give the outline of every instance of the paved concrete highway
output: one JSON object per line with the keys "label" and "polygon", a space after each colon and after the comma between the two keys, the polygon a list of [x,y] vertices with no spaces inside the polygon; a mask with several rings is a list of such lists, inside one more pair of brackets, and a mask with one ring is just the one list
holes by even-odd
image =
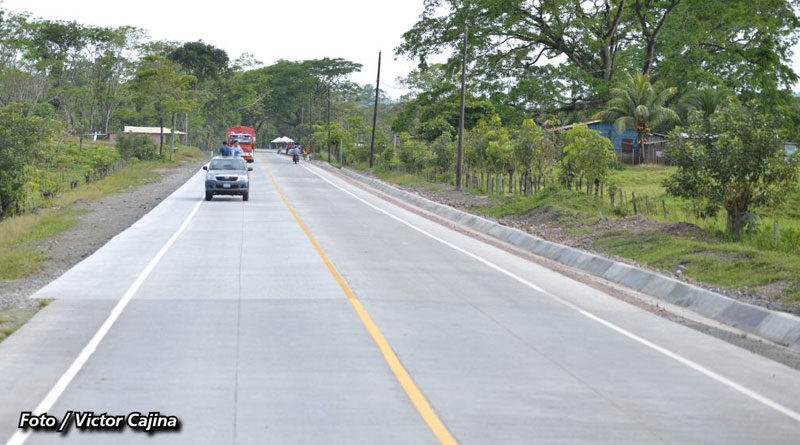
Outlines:
{"label": "paved concrete highway", "polygon": [[[148,439],[160,443],[435,443],[453,438],[462,443],[800,443],[800,372],[653,315],[530,262],[446,228],[386,202],[322,170],[265,152],[255,162],[249,202],[223,197],[202,203],[202,171],[145,217],[35,296],[56,300],[0,346],[0,438],[18,443],[127,443]],[[39,408],[60,417],[68,410],[116,414],[157,411],[181,418],[181,431],[148,435],[125,428],[122,432],[16,433],[20,411]]]}

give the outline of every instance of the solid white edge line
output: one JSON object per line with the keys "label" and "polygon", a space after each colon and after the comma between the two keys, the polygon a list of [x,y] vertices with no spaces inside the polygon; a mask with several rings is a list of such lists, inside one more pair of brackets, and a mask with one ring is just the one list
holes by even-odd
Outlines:
{"label": "solid white edge line", "polygon": [[783,414],[800,423],[800,413],[782,405],[777,402],[727,378],[695,362],[672,351],[647,340],[603,318],[591,313],[572,303],[547,291],[523,278],[491,262],[436,236],[369,202],[336,184],[306,166],[302,165],[306,170],[338,189],[370,207],[411,228],[486,265],[533,289],[542,293],[608,328],[683,364],[725,385],[758,402]]}
{"label": "solid white edge line", "polygon": [[[198,201],[192,210],[177,230],[167,241],[150,261],[113,308],[109,315],[91,339],[34,410],[33,414],[39,414],[49,411],[79,371],[88,360],[132,298],[168,250],[186,228],[198,210],[203,201]],[[5,445],[22,445],[30,435],[30,430],[17,429],[13,436],[7,441]]]}

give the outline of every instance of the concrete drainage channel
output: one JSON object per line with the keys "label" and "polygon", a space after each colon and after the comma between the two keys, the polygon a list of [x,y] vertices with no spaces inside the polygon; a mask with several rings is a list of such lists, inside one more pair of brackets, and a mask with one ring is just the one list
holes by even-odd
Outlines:
{"label": "concrete drainage channel", "polygon": [[800,317],[740,302],[730,298],[657,273],[605,258],[571,247],[547,241],[516,229],[504,226],[493,221],[450,207],[389,185],[382,181],[364,176],[347,169],[335,171],[391,196],[443,218],[537,255],[580,270],[677,306],[683,307],[711,319],[800,352]]}

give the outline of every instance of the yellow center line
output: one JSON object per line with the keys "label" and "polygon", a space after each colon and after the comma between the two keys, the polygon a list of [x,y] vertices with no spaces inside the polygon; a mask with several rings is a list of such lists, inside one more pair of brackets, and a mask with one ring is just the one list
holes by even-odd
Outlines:
{"label": "yellow center line", "polygon": [[377,345],[382,355],[416,409],[441,444],[458,444],[455,439],[433,409],[426,398],[402,364],[384,336],[375,324],[355,294],[330,260],[308,228],[290,204],[268,166],[262,162],[264,170],[270,179],[281,199],[309,240],[335,280],[340,286],[364,326]]}

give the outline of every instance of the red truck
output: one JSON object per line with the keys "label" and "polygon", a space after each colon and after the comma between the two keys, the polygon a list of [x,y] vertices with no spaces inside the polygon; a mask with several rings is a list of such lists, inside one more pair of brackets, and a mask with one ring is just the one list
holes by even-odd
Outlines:
{"label": "red truck", "polygon": [[244,153],[242,157],[248,162],[253,162],[254,158],[254,154],[256,134],[253,127],[245,126],[236,126],[228,128],[226,135],[229,146],[233,145],[234,141],[238,141]]}

